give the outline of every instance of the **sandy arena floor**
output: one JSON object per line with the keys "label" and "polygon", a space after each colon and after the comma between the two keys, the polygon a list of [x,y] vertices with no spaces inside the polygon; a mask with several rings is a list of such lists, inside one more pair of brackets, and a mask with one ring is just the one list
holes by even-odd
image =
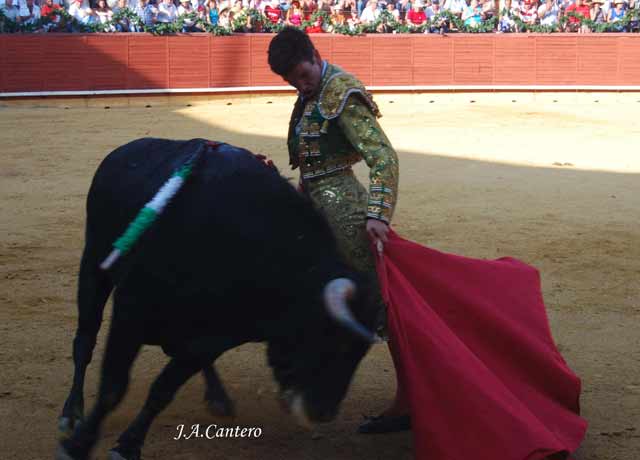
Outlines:
{"label": "sandy arena floor", "polygon": [[[640,456],[640,147],[640,94],[571,94],[518,94],[432,95],[377,95],[384,117],[381,122],[401,157],[400,201],[394,224],[400,234],[438,249],[481,258],[513,255],[540,268],[553,336],[569,364],[583,380],[582,412],[591,424],[578,460],[637,460]],[[72,376],[71,342],[76,320],[75,303],[76,275],[83,241],[84,203],[88,185],[99,162],[112,149],[135,138],[146,136],[181,138],[204,137],[236,144],[271,156],[283,172],[288,172],[284,141],[292,97],[236,97],[113,98],[109,99],[0,103],[0,363],[0,459],[52,459],[56,437],[56,422]],[[260,345],[249,345],[223,355],[218,366],[240,413],[235,420],[216,419],[204,411],[202,378],[193,378],[151,429],[144,453],[146,459],[368,459],[411,459],[411,435],[407,433],[370,437],[353,434],[362,414],[375,414],[386,406],[394,391],[393,369],[385,346],[376,346],[361,365],[338,420],[313,437],[282,416],[274,397],[274,385]],[[95,455],[101,459],[139,408],[152,380],[167,360],[157,349],[146,348],[137,360],[128,397],[106,424]],[[261,439],[174,440],[177,424],[259,426],[265,431]],[[94,397],[107,317],[86,386],[88,406]]]}

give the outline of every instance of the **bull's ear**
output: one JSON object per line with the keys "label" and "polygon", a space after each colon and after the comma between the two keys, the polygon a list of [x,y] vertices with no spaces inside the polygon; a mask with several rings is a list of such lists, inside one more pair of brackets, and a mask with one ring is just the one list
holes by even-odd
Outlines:
{"label": "bull's ear", "polygon": [[348,306],[348,300],[354,297],[356,293],[356,285],[352,280],[345,278],[339,278],[331,281],[325,286],[324,293],[324,301],[325,307],[330,317],[353,333],[371,344],[381,342],[379,337],[356,320]]}

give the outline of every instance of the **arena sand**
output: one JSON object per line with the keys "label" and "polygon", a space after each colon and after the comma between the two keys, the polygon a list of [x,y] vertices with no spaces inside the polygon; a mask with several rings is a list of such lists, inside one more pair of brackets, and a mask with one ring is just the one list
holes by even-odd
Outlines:
{"label": "arena sand", "polygon": [[[582,408],[591,428],[576,458],[583,460],[637,460],[640,455],[640,100],[638,94],[522,94],[376,95],[383,113],[382,124],[399,153],[401,166],[400,200],[393,225],[403,235],[438,249],[480,258],[514,255],[540,269],[553,336],[569,364],[583,380]],[[203,137],[232,143],[270,156],[285,175],[295,176],[288,168],[284,141],[292,100],[290,96],[146,97],[142,98],[0,101],[0,306],[0,459],[52,459],[57,434],[56,422],[72,377],[71,345],[76,319],[76,275],[83,242],[85,196],[92,176],[101,159],[117,146],[142,136],[181,138]],[[375,346],[359,368],[338,421],[311,435],[282,415],[275,401],[275,388],[261,345],[250,344],[225,354],[217,364],[239,412],[233,420],[212,417],[204,410],[202,377],[192,378],[153,426],[143,451],[146,459],[411,459],[411,433],[363,437],[353,433],[363,414],[375,414],[385,407],[394,393],[394,372],[385,346]],[[140,407],[152,380],[167,360],[158,349],[148,347],[138,356],[128,397],[106,423],[95,456],[101,459]],[[258,439],[173,440],[178,424],[261,427],[264,434]],[[93,400],[109,316],[108,312],[86,385],[87,407]],[[358,168],[359,175],[366,180],[366,168]]]}

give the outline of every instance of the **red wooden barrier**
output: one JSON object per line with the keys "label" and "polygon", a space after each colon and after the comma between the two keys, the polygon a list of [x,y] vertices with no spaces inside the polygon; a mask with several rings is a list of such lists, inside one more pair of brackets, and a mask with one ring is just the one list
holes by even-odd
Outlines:
{"label": "red wooden barrier", "polygon": [[129,73],[129,41],[127,37],[117,35],[99,36],[94,36],[90,35],[86,37],[86,47],[88,55],[86,63],[87,85],[89,90],[115,90],[127,87],[127,77]]}
{"label": "red wooden barrier", "polygon": [[[608,86],[627,87],[640,85],[640,34],[622,34],[586,35],[566,34],[470,35],[466,34],[438,35],[372,35],[356,37],[317,34],[312,37],[322,56],[355,74],[367,85],[376,86],[554,86]],[[0,35],[0,93],[160,89],[193,89],[283,86],[282,80],[270,72],[267,62],[267,50],[271,35],[253,34],[217,37],[206,34],[189,34],[167,37],[138,34],[75,34],[23,35]]]}

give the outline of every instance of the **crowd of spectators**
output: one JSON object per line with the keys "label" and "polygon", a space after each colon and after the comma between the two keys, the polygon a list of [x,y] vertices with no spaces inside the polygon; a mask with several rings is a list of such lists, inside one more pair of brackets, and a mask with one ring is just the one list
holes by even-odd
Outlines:
{"label": "crowd of spectators", "polygon": [[549,32],[558,31],[583,33],[594,32],[637,32],[639,27],[640,0],[222,0],[0,0],[0,32],[25,31],[69,31],[136,32],[151,31],[186,32],[216,31],[239,32],[274,32],[285,26],[300,27],[311,33],[333,32],[338,33],[446,33],[458,31],[469,32]]}

